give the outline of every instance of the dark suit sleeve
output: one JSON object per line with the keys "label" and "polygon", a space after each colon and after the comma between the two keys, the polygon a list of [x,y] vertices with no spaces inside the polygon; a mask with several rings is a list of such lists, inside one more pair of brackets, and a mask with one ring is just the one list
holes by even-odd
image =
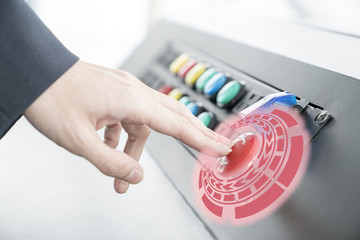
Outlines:
{"label": "dark suit sleeve", "polygon": [[69,52],[42,22],[29,6],[22,0],[0,0],[0,139],[22,115],[27,107],[76,62],[78,61],[78,57]]}

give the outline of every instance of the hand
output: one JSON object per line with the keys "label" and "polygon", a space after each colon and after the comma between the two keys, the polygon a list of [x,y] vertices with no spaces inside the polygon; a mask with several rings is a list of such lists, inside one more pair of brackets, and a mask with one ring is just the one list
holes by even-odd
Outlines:
{"label": "hand", "polygon": [[[139,80],[127,72],[105,68],[79,61],[42,94],[38,99],[27,108],[24,115],[35,128],[57,144],[71,152],[87,159],[99,169],[104,174],[115,178],[114,187],[118,193],[125,193],[129,184],[135,184],[143,180],[143,170],[138,162],[146,140],[150,132],[150,128],[161,133],[172,136],[199,151],[212,149],[212,153],[220,156],[227,155],[231,150],[232,142],[208,129],[183,105],[165,95],[146,86]],[[123,128],[127,132],[128,138],[123,152],[115,150],[119,141],[120,133]],[[96,131],[106,126],[103,143]]]}

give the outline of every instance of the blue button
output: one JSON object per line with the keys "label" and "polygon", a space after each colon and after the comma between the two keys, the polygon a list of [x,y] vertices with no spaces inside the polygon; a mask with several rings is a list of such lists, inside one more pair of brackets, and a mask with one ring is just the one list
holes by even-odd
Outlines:
{"label": "blue button", "polygon": [[224,74],[220,73],[217,73],[208,81],[204,87],[204,93],[207,95],[211,95],[217,93],[225,83],[227,79],[227,78]]}
{"label": "blue button", "polygon": [[196,115],[197,114],[199,110],[199,106],[196,104],[192,102],[188,104],[187,107],[192,113],[194,115]]}

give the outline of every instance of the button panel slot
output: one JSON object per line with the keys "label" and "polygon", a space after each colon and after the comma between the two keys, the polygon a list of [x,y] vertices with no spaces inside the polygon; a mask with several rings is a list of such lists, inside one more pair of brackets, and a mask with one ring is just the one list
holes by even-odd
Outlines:
{"label": "button panel slot", "polygon": [[[143,82],[149,86],[164,93],[186,105],[192,113],[200,119],[207,127],[214,129],[220,122],[234,114],[237,114],[243,110],[269,94],[284,91],[268,85],[259,80],[252,77],[190,46],[179,42],[170,42],[158,56],[156,61],[152,62],[149,67],[140,77]],[[292,108],[296,111],[299,111],[304,117],[307,123],[312,140],[316,136],[330,118],[330,114],[326,111],[305,99],[297,97],[298,103]],[[194,154],[197,154],[194,150],[189,150]],[[169,88],[173,89],[169,92]]]}

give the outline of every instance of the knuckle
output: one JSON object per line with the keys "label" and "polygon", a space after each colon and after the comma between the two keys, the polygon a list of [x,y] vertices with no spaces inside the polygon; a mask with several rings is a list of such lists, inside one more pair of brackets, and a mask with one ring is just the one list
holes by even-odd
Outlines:
{"label": "knuckle", "polygon": [[109,176],[113,177],[117,176],[119,172],[121,172],[124,168],[125,166],[124,161],[123,161],[112,156],[111,156],[104,162],[99,166],[100,171],[107,176]]}
{"label": "knuckle", "polygon": [[150,130],[148,126],[144,124],[143,125],[135,126],[133,125],[128,127],[128,136],[130,141],[137,141],[135,140],[145,141],[148,137],[150,133]]}
{"label": "knuckle", "polygon": [[175,137],[176,139],[180,139],[180,140],[184,138],[185,134],[185,130],[187,126],[187,122],[184,118],[180,117],[178,121],[178,125],[176,131]]}
{"label": "knuckle", "polygon": [[126,79],[131,77],[131,74],[129,72],[122,70],[118,70],[117,73],[119,77],[126,78]]}
{"label": "knuckle", "polygon": [[91,161],[98,169],[102,173],[107,176],[112,176],[112,170],[110,165],[107,160],[105,161],[100,160],[100,161],[97,159],[90,159],[93,161]]}
{"label": "knuckle", "polygon": [[101,161],[97,164],[96,164],[98,168],[104,175],[109,176],[113,176],[113,168],[111,162],[112,162],[111,158],[106,159],[105,161]]}
{"label": "knuckle", "polygon": [[99,170],[105,175],[111,177],[113,176],[113,172],[111,168],[111,166],[110,168],[107,164],[103,164],[103,165],[99,167]]}
{"label": "knuckle", "polygon": [[146,139],[147,139],[151,132],[150,128],[148,126],[144,125],[142,128],[143,138]]}
{"label": "knuckle", "polygon": [[187,114],[188,110],[189,111],[187,107],[183,104],[179,102],[176,101],[177,106],[177,110],[180,115],[184,115]]}
{"label": "knuckle", "polygon": [[104,141],[104,143],[106,143],[109,147],[114,148],[116,148],[118,146],[119,142],[119,140],[114,139],[110,139],[106,138]]}
{"label": "knuckle", "polygon": [[120,70],[119,69],[118,74],[121,78],[127,79],[125,80],[130,80],[127,82],[134,83],[136,86],[143,85],[142,81],[140,80],[136,77],[130,73],[126,71],[122,70]]}
{"label": "knuckle", "polygon": [[210,142],[204,141],[199,141],[198,144],[198,148],[201,149],[209,149],[210,148],[209,143]]}

